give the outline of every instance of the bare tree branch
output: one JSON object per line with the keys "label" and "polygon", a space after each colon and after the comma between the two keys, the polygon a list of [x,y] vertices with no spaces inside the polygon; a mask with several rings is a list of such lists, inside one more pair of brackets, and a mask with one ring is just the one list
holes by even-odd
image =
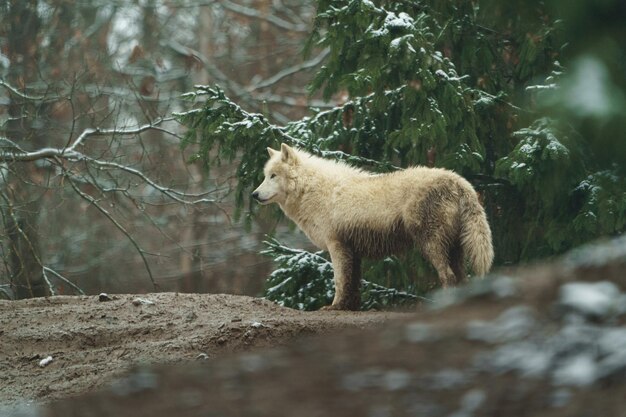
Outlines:
{"label": "bare tree branch", "polygon": [[266,21],[280,28],[296,32],[308,32],[309,29],[307,25],[303,24],[294,24],[271,14],[265,14],[261,13],[257,10],[240,5],[227,0],[220,0],[219,4],[226,9],[235,13],[254,18]]}
{"label": "bare tree branch", "polygon": [[89,161],[95,165],[115,168],[131,174],[140,178],[145,182],[171,199],[183,204],[215,203],[217,200],[202,198],[192,201],[188,201],[178,196],[187,197],[190,195],[173,189],[161,186],[152,180],[139,170],[120,164],[108,161],[103,161],[91,158],[83,155],[79,160]]}
{"label": "bare tree branch", "polygon": [[50,293],[50,295],[54,296],[58,295],[53,285],[47,276],[45,267],[43,268],[42,269],[42,275],[49,289]]}
{"label": "bare tree branch", "polygon": [[[50,286],[50,284],[46,275],[46,272],[49,272],[59,279],[64,282],[70,286],[82,295],[85,295],[85,292],[79,287],[68,279],[64,277],[59,273],[52,269],[48,267],[44,266],[43,271],[44,277],[49,284]],[[51,287],[51,291],[52,293],[52,289]],[[55,295],[54,293],[51,295]]]}
{"label": "bare tree branch", "polygon": [[321,63],[328,55],[330,51],[327,47],[319,54],[314,58],[303,63],[286,68],[269,78],[261,81],[251,86],[248,90],[251,91],[264,88],[269,87],[283,79],[298,72],[315,67]]}
{"label": "bare tree branch", "polygon": [[4,80],[0,79],[0,86],[1,86],[8,90],[13,94],[23,99],[31,101],[51,101],[58,100],[58,98],[52,98],[44,96],[38,97],[29,95],[21,92],[14,87],[5,82]]}
{"label": "bare tree branch", "polygon": [[116,228],[122,232],[135,248],[141,257],[152,284],[155,291],[159,291],[159,286],[156,282],[149,264],[145,255],[147,252],[143,250],[132,236],[110,213],[99,204],[95,198],[79,189],[72,177],[65,169],[64,171],[69,183],[76,193],[82,198],[91,204],[114,224]]}

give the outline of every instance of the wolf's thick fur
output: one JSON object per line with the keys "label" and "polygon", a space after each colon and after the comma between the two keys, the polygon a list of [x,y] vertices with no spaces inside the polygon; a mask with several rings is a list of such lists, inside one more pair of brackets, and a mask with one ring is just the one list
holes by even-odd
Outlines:
{"label": "wolf's thick fur", "polygon": [[377,258],[401,252],[412,247],[417,247],[436,269],[441,283],[445,287],[466,279],[463,256],[467,256],[475,275],[482,276],[488,272],[492,264],[493,252],[490,228],[484,211],[472,186],[459,175],[444,169],[417,167],[382,175],[371,174],[345,164],[320,158],[282,144],[279,152],[268,147],[270,158],[264,169],[265,180],[252,194],[261,204],[278,203],[283,211],[302,229],[315,245],[329,252],[334,267],[335,296],[330,309],[359,309],[360,303],[361,257]]}

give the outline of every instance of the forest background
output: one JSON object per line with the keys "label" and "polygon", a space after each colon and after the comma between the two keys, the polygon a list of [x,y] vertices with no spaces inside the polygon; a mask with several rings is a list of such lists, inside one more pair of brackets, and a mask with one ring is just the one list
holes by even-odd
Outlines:
{"label": "forest background", "polygon": [[[0,137],[2,141],[0,191],[2,221],[0,294],[13,299],[55,293],[140,292],[162,290],[264,294],[288,306],[311,309],[327,303],[332,272],[324,255],[290,248],[314,249],[273,209],[259,209],[247,198],[251,188],[261,180],[266,147],[286,142],[323,156],[343,160],[381,173],[414,164],[452,168],[470,180],[481,194],[493,230],[497,265],[512,265],[557,254],[591,239],[623,233],[626,223],[626,93],[626,6],[620,1],[449,1],[319,1],[314,5],[293,1],[15,1],[0,5]],[[433,288],[432,271],[415,255],[369,263],[366,269],[365,307],[413,300]],[[270,257],[260,257],[261,249],[279,263],[275,272]]]}

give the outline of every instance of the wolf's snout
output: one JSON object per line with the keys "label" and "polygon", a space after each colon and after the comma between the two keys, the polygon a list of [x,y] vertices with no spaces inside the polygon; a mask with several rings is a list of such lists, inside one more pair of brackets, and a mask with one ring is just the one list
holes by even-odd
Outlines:
{"label": "wolf's snout", "polygon": [[259,201],[259,193],[258,191],[254,191],[252,194],[252,196],[255,200]]}

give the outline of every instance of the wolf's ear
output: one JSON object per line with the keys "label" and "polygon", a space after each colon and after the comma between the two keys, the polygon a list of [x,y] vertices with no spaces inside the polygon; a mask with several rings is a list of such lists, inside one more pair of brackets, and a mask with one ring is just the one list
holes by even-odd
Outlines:
{"label": "wolf's ear", "polygon": [[281,145],[281,160],[286,163],[293,164],[295,164],[298,160],[298,158],[294,150],[294,149],[283,143]]}
{"label": "wolf's ear", "polygon": [[267,150],[270,157],[272,157],[277,153],[279,152],[269,147],[267,147]]}

